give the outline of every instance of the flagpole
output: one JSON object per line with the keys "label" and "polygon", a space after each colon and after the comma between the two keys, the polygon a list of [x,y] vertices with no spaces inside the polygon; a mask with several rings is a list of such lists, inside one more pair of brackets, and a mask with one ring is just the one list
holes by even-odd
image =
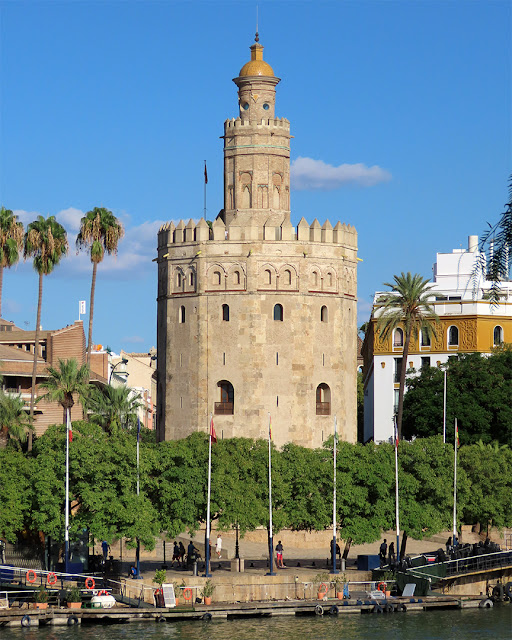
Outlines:
{"label": "flagpole", "polygon": [[455,418],[455,422],[454,455],[454,482],[453,515],[453,546],[456,547],[458,543],[457,535],[456,520],[456,512],[457,478],[457,464],[458,442],[458,429],[457,418]]}
{"label": "flagpole", "polygon": [[206,221],[206,206],[207,188],[207,184],[208,180],[207,175],[207,171],[206,160],[204,160],[204,218]]}
{"label": "flagpole", "polygon": [[396,421],[396,414],[394,419],[395,443],[395,491],[396,513],[396,536],[397,540],[396,555],[397,558],[400,558],[400,536],[399,513],[399,495],[398,472],[398,433]]}
{"label": "flagpole", "polygon": [[337,418],[335,415],[334,420],[334,433],[333,456],[333,529],[332,552],[332,569],[331,573],[335,574],[339,573],[336,566],[336,523],[337,519],[336,514],[336,466],[337,444]]}
{"label": "flagpole", "polygon": [[[140,418],[138,417],[137,433],[136,452],[137,479],[137,484],[136,488],[137,492],[137,498],[140,494],[140,475],[139,471],[140,453],[139,447],[140,433],[140,429],[141,427],[140,422]],[[136,575],[137,579],[141,579],[140,570],[140,540],[137,536],[136,559]]]}
{"label": "flagpole", "polygon": [[65,451],[66,459],[65,484],[65,546],[64,553],[65,573],[69,574],[69,447],[70,425],[70,420],[69,407],[66,410],[66,453]]}
{"label": "flagpole", "polygon": [[443,444],[447,443],[446,442],[446,408],[447,386],[447,372],[445,368],[444,373],[444,379],[443,402]]}
{"label": "flagpole", "polygon": [[210,546],[209,542],[210,538],[210,510],[211,488],[211,463],[212,441],[212,429],[213,415],[212,413],[210,418],[209,441],[209,448],[208,471],[207,501],[207,520],[206,525],[205,548],[205,577],[211,577],[210,568]]}
{"label": "flagpole", "polygon": [[269,535],[268,539],[269,551],[269,571],[266,575],[276,575],[273,569],[273,534],[272,511],[272,495],[271,472],[271,417],[269,412],[268,417],[269,421],[268,426],[268,470],[269,474],[268,478],[269,486]]}

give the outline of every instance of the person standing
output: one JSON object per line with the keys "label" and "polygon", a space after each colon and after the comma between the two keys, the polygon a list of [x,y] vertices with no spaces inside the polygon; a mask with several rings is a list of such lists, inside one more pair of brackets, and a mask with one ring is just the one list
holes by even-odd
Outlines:
{"label": "person standing", "polygon": [[279,540],[277,545],[276,548],[276,564],[278,568],[284,568],[283,557],[283,546],[281,541]]}
{"label": "person standing", "polygon": [[380,560],[380,564],[381,568],[386,562],[387,550],[387,539],[384,539],[380,546],[379,554]]}
{"label": "person standing", "polygon": [[107,541],[103,540],[101,545],[102,547],[103,561],[106,562],[108,557],[108,554],[110,550],[110,547]]}
{"label": "person standing", "polygon": [[395,561],[395,555],[394,542],[392,541],[389,546],[388,555],[388,562],[390,565],[394,563]]}
{"label": "person standing", "polygon": [[216,544],[216,548],[215,550],[218,558],[220,559],[222,550],[222,538],[220,532],[217,537]]}

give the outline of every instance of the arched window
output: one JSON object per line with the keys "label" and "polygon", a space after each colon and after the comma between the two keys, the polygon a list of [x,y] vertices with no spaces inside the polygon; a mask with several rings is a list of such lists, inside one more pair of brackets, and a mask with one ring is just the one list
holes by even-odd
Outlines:
{"label": "arched window", "polygon": [[314,287],[318,287],[319,278],[317,270],[311,273],[312,280],[312,284]]}
{"label": "arched window", "polygon": [[394,332],[393,341],[393,346],[396,347],[403,347],[404,341],[404,336],[403,331],[401,328],[397,328]]}
{"label": "arched window", "polygon": [[421,346],[423,347],[427,347],[431,346],[431,340],[430,336],[426,330],[422,329],[421,332]]}
{"label": "arched window", "polygon": [[176,277],[176,284],[178,288],[181,288],[182,284],[182,275],[180,271],[178,271]]}
{"label": "arched window", "polygon": [[493,346],[497,346],[501,345],[504,341],[503,336],[503,328],[500,326],[495,326],[493,333]]}
{"label": "arched window", "polygon": [[332,272],[329,272],[327,275],[327,283],[329,288],[332,288],[333,286],[333,276]]}
{"label": "arched window", "polygon": [[229,307],[227,304],[223,304],[222,307],[222,320],[228,322],[230,318],[229,315]]}
{"label": "arched window", "polygon": [[264,283],[270,285],[272,282],[272,274],[270,270],[268,268],[264,273]]}
{"label": "arched window", "polygon": [[283,321],[283,306],[280,304],[276,304],[274,307],[273,316],[275,321]]}
{"label": "arched window", "polygon": [[240,285],[241,280],[239,271],[235,271],[233,274],[233,280],[235,285]]}
{"label": "arched window", "polygon": [[229,381],[223,380],[217,383],[219,402],[215,402],[215,414],[220,415],[234,415],[234,389],[232,384]]}
{"label": "arched window", "polygon": [[219,286],[221,283],[221,275],[220,271],[215,270],[213,274],[213,284]]}
{"label": "arched window", "polygon": [[194,287],[195,282],[195,278],[194,275],[195,275],[193,271],[190,271],[189,277],[189,281],[190,287]]}
{"label": "arched window", "polygon": [[316,390],[316,415],[331,415],[331,394],[329,386],[325,383],[321,383]]}
{"label": "arched window", "polygon": [[321,322],[328,322],[328,310],[326,306],[325,305],[321,307]]}
{"label": "arched window", "polygon": [[283,281],[285,285],[291,285],[292,281],[292,275],[290,270],[288,269],[284,271],[283,277]]}
{"label": "arched window", "polygon": [[459,342],[459,331],[457,327],[453,325],[449,327],[448,334],[448,346],[458,346]]}
{"label": "arched window", "polygon": [[179,323],[185,323],[186,315],[185,306],[180,306],[179,313]]}

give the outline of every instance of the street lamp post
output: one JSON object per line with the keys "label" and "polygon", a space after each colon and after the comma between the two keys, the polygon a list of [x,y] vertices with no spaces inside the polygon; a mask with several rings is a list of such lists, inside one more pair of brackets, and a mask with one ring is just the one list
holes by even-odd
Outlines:
{"label": "street lamp post", "polygon": [[122,374],[127,377],[126,364],[128,363],[128,359],[124,358],[122,358],[119,362],[114,365],[111,369],[109,377],[109,384],[111,384],[112,376],[114,372],[117,367],[121,366],[121,368],[118,372],[118,374]]}

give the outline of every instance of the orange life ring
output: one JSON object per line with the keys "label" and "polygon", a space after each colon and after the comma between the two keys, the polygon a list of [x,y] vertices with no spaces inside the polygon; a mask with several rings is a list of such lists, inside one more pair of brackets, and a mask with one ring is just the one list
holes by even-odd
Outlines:
{"label": "orange life ring", "polygon": [[49,585],[53,585],[57,583],[57,575],[53,572],[51,572],[47,574],[47,584]]}
{"label": "orange life ring", "polygon": [[379,582],[377,586],[377,590],[382,591],[380,592],[384,592],[387,590],[387,586],[385,582]]}
{"label": "orange life ring", "polygon": [[[33,570],[28,570],[26,574],[26,581],[31,584],[35,582],[37,578],[37,575],[35,571]],[[33,579],[32,577],[33,575]]]}
{"label": "orange life ring", "polygon": [[328,586],[324,583],[322,583],[319,587],[318,594],[323,593],[324,597],[327,594],[328,590]]}
{"label": "orange life ring", "polygon": [[[192,589],[190,588],[185,588],[183,591],[183,596],[185,600],[191,600],[192,598]],[[189,595],[187,597],[187,591]]]}
{"label": "orange life ring", "polygon": [[94,589],[95,585],[95,582],[93,578],[91,577],[87,577],[85,580],[85,587],[88,589]]}
{"label": "orange life ring", "polygon": [[107,590],[103,590],[105,589],[101,590],[100,590],[97,595],[100,596],[104,596],[109,595]]}

